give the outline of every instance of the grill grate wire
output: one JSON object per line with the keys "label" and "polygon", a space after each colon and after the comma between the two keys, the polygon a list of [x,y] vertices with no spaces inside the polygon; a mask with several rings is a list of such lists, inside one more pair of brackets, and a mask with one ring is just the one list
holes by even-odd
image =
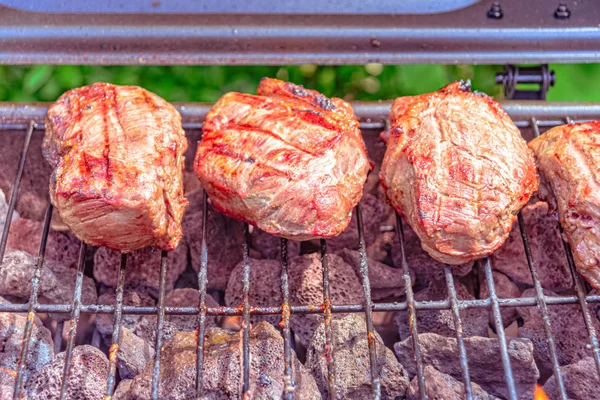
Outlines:
{"label": "grill grate wire", "polygon": [[[544,329],[560,399],[567,399],[556,351],[556,346],[548,311],[549,306],[564,304],[579,304],[586,327],[596,366],[600,377],[600,347],[588,307],[589,303],[600,303],[600,295],[587,295],[584,283],[575,270],[573,258],[569,245],[563,242],[568,263],[574,282],[575,296],[563,296],[549,297],[544,295],[529,243],[522,215],[518,214],[518,223],[528,264],[536,292],[536,297],[520,298],[497,298],[490,260],[484,259],[477,262],[485,275],[490,295],[488,299],[462,300],[457,298],[451,268],[445,265],[444,274],[449,295],[445,301],[415,301],[405,251],[402,217],[396,215],[396,229],[405,285],[406,301],[395,303],[371,303],[368,270],[360,205],[356,209],[359,232],[359,249],[361,260],[360,276],[363,286],[363,304],[335,305],[329,301],[329,284],[326,240],[321,241],[324,304],[290,306],[287,255],[287,240],[281,239],[281,278],[282,306],[253,307],[249,302],[250,269],[248,228],[245,224],[245,239],[242,250],[244,258],[243,304],[239,307],[206,306],[206,283],[208,258],[206,228],[208,202],[204,193],[201,256],[201,263],[198,274],[200,302],[198,307],[167,307],[164,302],[166,273],[168,266],[168,253],[163,251],[161,257],[158,306],[149,307],[123,306],[123,296],[127,255],[122,255],[114,305],[81,305],[81,291],[87,246],[82,243],[80,247],[74,296],[72,304],[38,304],[40,279],[53,208],[50,203],[47,208],[37,262],[34,271],[30,301],[26,304],[0,304],[0,312],[27,313],[27,320],[17,367],[13,397],[18,400],[23,394],[25,362],[28,354],[36,313],[71,313],[61,387],[61,399],[65,397],[80,313],[114,314],[112,342],[109,353],[109,366],[106,399],[112,396],[116,381],[116,365],[119,348],[121,314],[157,315],[156,343],[152,382],[152,398],[157,399],[159,394],[160,358],[163,336],[164,315],[194,315],[198,320],[197,375],[196,389],[198,397],[202,397],[203,355],[207,316],[242,316],[243,391],[246,395],[249,387],[250,347],[249,332],[250,315],[280,315],[284,342],[284,399],[294,399],[294,387],[292,358],[293,334],[289,326],[290,314],[323,313],[325,324],[329,398],[336,398],[335,369],[332,316],[336,313],[363,312],[366,316],[373,399],[380,399],[380,384],[377,372],[377,354],[371,313],[381,311],[397,311],[408,312],[411,336],[413,344],[420,399],[426,399],[426,383],[424,379],[422,358],[418,339],[417,314],[418,310],[451,310],[454,318],[460,365],[467,399],[473,398],[466,350],[462,336],[461,310],[472,308],[486,308],[492,312],[510,399],[518,399],[500,313],[500,307],[537,306],[542,314]],[[0,243],[0,261],[3,258],[20,185],[35,123],[31,121],[28,125],[7,213],[7,219]],[[532,116],[527,123],[537,137],[540,133],[539,126],[545,123]],[[58,324],[56,336],[62,340],[62,324]],[[95,334],[94,343],[99,344],[99,336]],[[572,119],[566,116],[563,121],[571,123]]]}

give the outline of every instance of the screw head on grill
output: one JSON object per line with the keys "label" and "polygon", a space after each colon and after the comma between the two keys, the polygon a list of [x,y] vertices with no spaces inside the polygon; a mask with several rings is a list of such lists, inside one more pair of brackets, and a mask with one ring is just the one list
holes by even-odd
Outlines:
{"label": "screw head on grill", "polygon": [[491,6],[487,13],[487,17],[491,19],[502,19],[503,17],[503,12],[501,8],[500,3],[496,2],[494,2]]}
{"label": "screw head on grill", "polygon": [[557,19],[567,19],[570,17],[571,13],[566,4],[559,4],[555,12],[554,13],[554,17]]}

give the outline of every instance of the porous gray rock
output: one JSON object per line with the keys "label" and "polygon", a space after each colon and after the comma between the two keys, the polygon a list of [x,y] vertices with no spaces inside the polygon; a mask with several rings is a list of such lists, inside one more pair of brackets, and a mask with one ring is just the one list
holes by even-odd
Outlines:
{"label": "porous gray rock", "polygon": [[[197,316],[185,315],[165,315],[163,323],[163,340],[172,337],[175,333],[184,331],[189,332],[197,330],[197,325],[198,321]],[[172,290],[165,297],[165,305],[169,307],[197,307],[199,303],[199,294],[197,289],[185,288]],[[153,347],[156,340],[157,318],[155,315],[145,315],[140,318],[134,333],[146,341]],[[206,328],[218,326],[216,317],[206,317]],[[206,306],[218,306],[218,303],[207,293],[206,298]]]}
{"label": "porous gray rock", "polygon": [[[158,297],[161,260],[161,251],[155,250],[151,248],[146,248],[134,252],[128,255],[125,273],[125,285],[134,287],[137,286],[145,286],[153,296]],[[93,274],[96,281],[110,287],[117,287],[118,273],[120,267],[121,257],[121,253],[101,246],[96,252],[94,256],[94,267]],[[165,290],[169,291],[173,289],[176,281],[185,269],[187,264],[187,246],[181,243],[174,251],[168,253],[168,266],[166,274]]]}
{"label": "porous gray rock", "polygon": [[[454,337],[456,336],[453,310],[445,309],[443,310],[419,310],[417,313],[417,323],[418,331],[422,333],[430,332],[445,336]],[[463,337],[478,336],[488,336],[488,311],[484,308],[470,308],[460,310],[460,314],[462,321],[463,332]],[[416,301],[437,301],[449,299],[446,280],[435,280],[430,282],[428,288],[416,293],[414,297]],[[397,312],[394,318],[401,339],[408,338],[410,334],[407,311]],[[455,278],[454,283],[457,294],[457,298],[461,300],[474,300],[474,296],[472,296],[466,287],[459,281]]]}
{"label": "porous gray rock", "polygon": [[[368,269],[368,274],[371,291],[371,296],[373,300],[380,300],[392,296],[394,297],[403,296],[405,292],[405,287],[402,269],[394,268],[380,262],[367,257]],[[361,282],[362,282],[361,273],[361,259],[360,252],[356,250],[344,249],[338,253],[344,261],[353,267]],[[410,270],[411,280],[414,279],[414,273]]]}
{"label": "porous gray rock", "polygon": [[[588,345],[589,341],[587,329],[583,319],[583,315],[578,304],[570,304],[566,305],[554,305],[547,307],[554,336],[554,340],[559,364],[564,365],[575,363],[582,359],[594,355]],[[550,372],[552,368],[552,363],[550,359],[541,312],[537,307],[518,307],[517,312],[523,319],[523,326],[519,327],[519,337],[530,339],[534,346],[534,356],[542,371]],[[535,297],[535,289],[526,289],[521,297]],[[596,332],[600,331],[600,321],[596,318],[591,318]],[[544,290],[545,296],[556,296],[556,294],[548,290]],[[589,304],[588,308],[592,316],[594,315],[593,306]]]}
{"label": "porous gray rock", "polygon": [[[217,328],[212,328],[208,331],[205,341],[203,379],[204,396],[208,399],[242,399],[241,346],[241,335],[236,332],[230,332]],[[255,325],[250,331],[250,355],[249,398],[258,400],[281,399],[284,387],[283,339],[274,327],[264,321]],[[175,335],[165,343],[161,355],[161,373],[159,379],[159,398],[166,400],[195,399],[196,361],[196,351],[197,343],[196,334],[192,332],[182,332]],[[295,384],[295,397],[299,399],[320,400],[321,396],[312,376],[292,352],[293,377]],[[142,373],[128,383],[128,390],[115,396],[115,400],[150,400],[153,364],[152,360]]]}
{"label": "porous gray rock", "polygon": [[[25,314],[8,313],[2,312],[0,315],[0,386],[6,386],[10,388],[11,399],[12,397],[12,390],[16,376],[16,368],[23,342],[23,337],[27,318]],[[33,327],[29,351],[25,365],[25,380],[38,371],[46,364],[52,361],[54,354],[52,338],[49,330],[44,327],[40,319],[36,315]],[[1,303],[7,303],[5,300]]]}
{"label": "porous gray rock", "polygon": [[[288,259],[288,271],[290,294],[290,305],[309,305],[318,307],[323,304],[322,264],[318,254],[314,253]],[[249,296],[250,304],[256,306],[269,306],[282,303],[281,284],[281,265],[279,261],[251,259],[250,270],[250,289]],[[348,264],[339,256],[335,254],[329,254],[328,259],[330,290],[330,299],[333,304],[362,304],[363,298],[363,292],[361,283],[352,266]],[[290,321],[290,325],[303,345],[308,345],[316,328],[323,319],[323,315],[315,314],[300,315],[292,314]],[[244,262],[238,264],[231,274],[225,297],[226,305],[236,307],[242,303],[242,282]],[[251,316],[253,322],[265,320],[273,324],[277,324],[282,320],[280,315],[273,316]],[[342,314],[336,314],[334,318],[338,317]]]}
{"label": "porous gray rock", "polygon": [[153,348],[150,344],[133,333],[129,329],[122,327],[120,331],[119,344],[119,349],[117,355],[117,365],[120,377],[123,379],[131,379],[138,375],[145,367],[149,361],[153,358],[154,354]]}
{"label": "porous gray rock", "polygon": [[[408,266],[415,274],[413,285],[415,291],[421,290],[427,287],[431,281],[436,281],[443,280],[445,275],[444,265],[435,260],[422,248],[420,240],[408,224],[404,222],[403,227],[406,259]],[[387,232],[382,235],[382,240],[379,246],[391,246],[393,265],[398,268],[402,268],[402,261],[399,241],[393,232]],[[457,277],[464,276],[471,272],[473,266],[473,262],[451,266],[453,275]]]}
{"label": "porous gray rock", "polygon": [[[87,345],[74,347],[72,355],[72,361],[67,386],[67,398],[71,399],[92,400],[102,400],[106,391],[108,370],[108,360],[105,354],[97,348]],[[31,377],[25,385],[29,400],[38,400],[58,399],[61,389],[65,360],[65,353],[63,352],[55,356],[52,362],[48,363],[38,372]]]}
{"label": "porous gray rock", "polygon": [[[371,245],[376,239],[380,232],[380,228],[394,211],[386,203],[370,193],[364,193],[361,202],[361,210],[364,232],[364,238],[366,246]],[[346,229],[340,235],[330,238],[327,242],[328,250],[333,252],[340,251],[344,249],[359,249],[359,237],[356,210],[354,210],[350,223]]]}
{"label": "porous gray rock", "polygon": [[[43,136],[34,133],[32,137],[19,190],[19,194],[17,198],[16,209],[23,218],[42,221],[48,204],[49,181],[52,170],[50,166],[43,158],[40,150],[42,143]],[[25,136],[23,131],[17,132],[7,132],[3,137],[2,146],[0,146],[0,188],[8,199],[13,187]]]}
{"label": "porous gray rock", "polygon": [[[207,289],[225,290],[231,271],[242,259],[242,244],[244,240],[244,231],[243,224],[239,221],[225,216],[217,212],[209,205],[208,213],[207,236],[208,263],[207,268]],[[182,224],[184,233],[183,242],[189,247],[192,266],[197,272],[200,268],[201,262],[202,224],[203,218],[202,207],[203,201],[202,190],[188,196],[190,204],[185,211]]]}
{"label": "porous gray rock", "polygon": [[[392,399],[403,398],[409,383],[407,373],[395,357],[392,351],[386,347],[378,333],[374,332],[371,338],[367,334],[366,324],[363,315],[350,314],[341,318],[333,320],[333,327],[334,359],[336,371],[336,377],[337,399],[353,399],[357,400],[371,398],[372,392],[370,360],[368,344],[370,339],[375,345],[377,358],[376,364],[381,386],[381,399]],[[321,392],[323,398],[327,398],[328,384],[328,379],[326,358],[325,327],[323,323],[318,326],[307,350],[306,367],[311,371]]]}
{"label": "porous gray rock", "polygon": [[[7,249],[21,250],[33,255],[38,255],[43,231],[43,223],[37,221],[18,218],[12,222],[7,244]],[[48,235],[45,253],[45,260],[50,261],[54,261],[69,268],[77,268],[78,257],[80,245],[80,241],[75,238],[72,234],[50,230]]]}
{"label": "porous gray rock", "polygon": [[[311,305],[317,307],[324,303],[323,290],[323,272],[321,259],[319,254],[313,253],[294,258],[289,261],[290,305]],[[329,285],[330,302],[336,305],[353,304],[363,304],[363,291],[361,283],[354,271],[353,267],[348,264],[339,256],[335,254],[328,254]],[[323,315],[314,314],[300,315],[291,314],[290,325],[303,345],[307,347],[317,327],[323,320]],[[333,319],[344,316],[337,313]]]}
{"label": "porous gray rock", "polygon": [[[154,299],[147,294],[144,290],[137,290],[133,288],[125,288],[123,295],[123,305],[141,307],[150,307],[155,305]],[[113,331],[114,317],[113,312],[109,314],[98,314],[95,321],[96,325],[96,329],[100,332],[102,336],[109,339]],[[139,322],[142,317],[141,315],[126,314],[122,314],[120,326],[135,332]],[[116,299],[115,291],[111,290],[98,297],[98,304],[105,305],[115,305]]]}
{"label": "porous gray rock", "polygon": [[[493,269],[492,273],[494,281],[494,285],[498,298],[517,298],[521,297],[521,291],[516,284],[511,281],[510,278],[499,271]],[[504,327],[507,327],[517,319],[517,312],[515,307],[501,307],[500,310]],[[480,285],[480,298],[484,299],[489,297],[489,291],[486,278],[484,277]],[[489,321],[492,326],[494,325],[493,314],[488,311]]]}
{"label": "porous gray rock", "polygon": [[[0,230],[2,230],[6,221],[6,215],[8,211],[8,203],[5,195],[3,191],[1,189],[0,191]],[[13,221],[18,218],[19,218],[19,213],[15,210],[13,213],[11,221]]]}
{"label": "porous gray rock", "polygon": [[[281,250],[281,238],[276,237],[265,232],[257,228],[253,228],[250,236],[252,249],[257,250],[261,256],[257,258],[280,260]],[[288,240],[287,250],[288,258],[291,258],[300,255],[301,242],[292,240]]]}
{"label": "porous gray rock", "polygon": [[[427,364],[424,368],[423,374],[425,383],[425,389],[428,399],[435,400],[463,400],[465,397],[465,387],[463,382],[456,379],[449,375],[442,373],[431,366]],[[488,394],[476,382],[471,382],[472,395],[474,400],[492,400],[497,398]],[[411,382],[406,394],[408,400],[420,400],[417,376]]]}
{"label": "porous gray rock", "polygon": [[[8,295],[28,300],[31,294],[33,277],[36,264],[36,258],[25,252],[17,250],[6,250],[3,262],[0,266],[0,295]],[[47,304],[71,304],[74,295],[77,271],[53,261],[45,261],[43,265],[40,279],[39,302]],[[84,276],[82,288],[81,299],[82,304],[96,304],[97,296],[95,284],[91,278]],[[50,316],[58,321],[70,320],[70,314],[66,313],[61,314],[55,313]]]}
{"label": "porous gray rock", "polygon": [[[560,369],[563,382],[568,399],[573,400],[600,400],[600,393],[598,389],[600,382],[595,364],[593,358],[589,357],[581,360],[576,363],[561,367]],[[551,376],[542,387],[549,399],[559,399],[559,395],[556,383],[555,377]]]}
{"label": "porous gray rock", "polygon": [[[558,227],[558,222],[555,216],[548,214],[548,205],[544,201],[525,206],[521,211],[524,221],[534,262],[542,287],[559,293],[573,287],[572,277],[570,273]],[[517,283],[533,286],[533,282],[527,261],[518,223],[514,224],[511,233],[503,245],[492,255],[494,268],[500,271]]]}
{"label": "porous gray rock", "polygon": [[[464,339],[471,379],[476,382],[489,394],[503,398],[508,398],[508,390],[505,382],[503,365],[501,359],[498,339],[479,337],[469,337]],[[418,337],[423,365],[430,365],[442,373],[450,375],[456,379],[462,380],[462,373],[458,356],[459,352],[456,339],[431,333],[418,334]],[[529,400],[533,398],[533,393],[539,374],[533,355],[533,345],[530,340],[517,338],[513,339],[508,338],[507,345],[518,397],[523,400]],[[407,370],[411,378],[416,375],[416,368],[412,338],[410,337],[394,345],[394,350],[400,362]]]}

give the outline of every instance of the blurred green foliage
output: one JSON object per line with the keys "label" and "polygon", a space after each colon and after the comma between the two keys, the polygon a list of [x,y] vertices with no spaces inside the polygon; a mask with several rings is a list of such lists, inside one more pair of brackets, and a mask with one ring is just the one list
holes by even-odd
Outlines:
{"label": "blurred green foliage", "polygon": [[[104,81],[119,84],[139,85],[158,94],[169,101],[194,101],[213,102],[226,92],[233,91],[253,93],[261,77],[274,77],[300,84],[319,91],[328,96],[336,96],[351,100],[392,99],[399,96],[419,94],[435,90],[456,79],[471,79],[474,89],[487,93],[498,98],[502,97],[502,88],[494,82],[495,73],[502,70],[502,66],[440,65],[417,65],[383,66],[379,64],[370,64],[363,66],[320,66],[310,65],[275,67],[271,66],[59,66],[42,65],[32,66],[0,66],[0,101],[53,101],[66,90],[99,81]],[[557,83],[549,92],[548,99],[555,101],[600,101],[600,64],[567,64],[550,66],[556,71]]]}

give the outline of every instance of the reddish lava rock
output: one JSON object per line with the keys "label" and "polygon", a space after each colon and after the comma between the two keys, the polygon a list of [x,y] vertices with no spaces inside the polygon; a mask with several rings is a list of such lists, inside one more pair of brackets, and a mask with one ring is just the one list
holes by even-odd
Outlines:
{"label": "reddish lava rock", "polygon": [[[17,218],[12,222],[7,244],[7,249],[21,250],[33,255],[38,255],[43,229],[43,223],[22,218]],[[48,236],[45,254],[45,260],[51,261],[55,261],[69,268],[77,268],[77,266],[80,243],[72,234],[59,232],[50,230]]]}
{"label": "reddish lava rock", "polygon": [[[75,346],[67,386],[67,398],[71,399],[92,400],[102,400],[106,391],[107,383],[108,360],[105,354],[97,348],[87,345]],[[41,370],[31,377],[25,386],[29,400],[38,400],[56,399],[60,393],[66,353],[62,352],[57,355],[51,363],[45,365]]]}
{"label": "reddish lava rock", "polygon": [[[336,377],[337,399],[353,399],[360,400],[372,397],[372,392],[370,360],[368,343],[370,339],[367,334],[366,324],[363,315],[350,314],[341,318],[333,320],[333,336]],[[376,358],[377,372],[380,379],[382,399],[390,399],[403,398],[409,383],[407,374],[390,349],[386,348],[378,333],[374,332],[373,340],[376,350]],[[307,360],[305,365],[312,372],[323,398],[327,398],[328,384],[327,364],[324,355],[326,353],[325,330],[323,323],[318,326],[307,350]]]}
{"label": "reddish lava rock", "polygon": [[[25,314],[7,313],[0,313],[0,389],[4,389],[4,386],[10,388],[10,398],[12,398],[12,391],[16,376],[16,368],[22,345],[23,336],[27,318]],[[35,317],[32,333],[29,351],[25,365],[25,380],[37,372],[46,364],[52,361],[54,354],[52,338],[49,330],[45,328],[39,318]],[[8,303],[3,298],[0,303]],[[0,399],[4,396],[0,394]]]}
{"label": "reddish lava rock", "polygon": [[128,329],[123,327],[120,332],[119,343],[119,349],[117,355],[117,365],[121,379],[131,379],[138,375],[143,370],[147,364],[154,356],[154,348],[146,341],[133,333]]}
{"label": "reddish lava rock", "polygon": [[[423,333],[428,332],[450,337],[455,337],[455,332],[454,315],[452,310],[419,310],[417,313],[417,325],[419,332]],[[484,308],[470,308],[459,312],[463,323],[463,337],[478,336],[487,336],[488,332],[488,311]],[[415,294],[415,301],[436,301],[445,300],[449,298],[445,279],[440,281],[431,281],[428,288]],[[398,328],[399,335],[401,339],[410,337],[408,315],[406,311],[396,313],[394,320]],[[474,300],[474,298],[460,281],[454,280],[458,300]]]}
{"label": "reddish lava rock", "polygon": [[[207,275],[207,289],[225,290],[229,276],[234,267],[242,260],[242,244],[244,240],[243,224],[236,220],[225,216],[215,211],[210,205],[208,210],[207,241],[208,256]],[[202,223],[203,219],[202,206],[203,196],[201,191],[189,196],[190,205],[186,210],[183,219],[183,225],[184,233],[183,242],[189,246],[192,266],[197,272],[200,268],[201,262]]]}
{"label": "reddish lava rock", "polygon": [[[241,346],[241,337],[239,333],[233,333],[217,328],[210,328],[205,339],[203,382],[204,396],[208,399],[242,399]],[[250,331],[250,356],[249,399],[257,400],[280,399],[284,388],[284,351],[283,339],[278,331],[271,325],[263,321],[255,325]],[[176,334],[164,344],[161,354],[161,373],[159,379],[159,398],[166,400],[195,399],[196,363],[197,338],[195,332],[183,332]],[[292,351],[293,379],[295,383],[295,395],[296,399],[321,400],[321,396],[313,378],[309,372],[298,360]],[[121,390],[114,400],[143,400],[151,398],[151,388],[153,365],[152,360],[142,373],[136,377]]]}
{"label": "reddish lava rock", "polygon": [[[0,267],[0,295],[9,295],[28,300],[31,294],[33,277],[37,259],[25,252],[16,250],[8,250]],[[77,271],[52,261],[46,261],[43,266],[40,281],[39,302],[43,304],[68,304],[72,303],[75,287]],[[96,304],[97,298],[96,288],[94,282],[91,278],[84,276],[83,281],[81,299],[82,304]],[[70,313],[54,313],[50,316],[57,321],[70,320]]]}
{"label": "reddish lava rock", "polygon": [[[476,382],[488,393],[503,398],[508,398],[508,391],[506,385],[503,366],[500,355],[499,340],[495,339],[479,337],[471,337],[464,339],[471,379]],[[431,333],[422,333],[418,337],[423,365],[430,365],[442,373],[450,375],[456,379],[462,380],[462,372],[459,361],[457,339]],[[517,392],[519,400],[531,400],[539,374],[533,355],[533,346],[530,340],[517,338],[508,340],[508,352],[513,372]],[[416,369],[412,339],[410,337],[394,345],[394,350],[400,362],[407,370],[412,379],[416,374]]]}
{"label": "reddish lava rock", "polygon": [[[134,287],[137,286],[143,286],[147,287],[153,296],[158,297],[161,260],[161,251],[150,248],[146,248],[127,255],[127,266],[125,272],[125,285]],[[94,256],[94,278],[98,282],[111,287],[116,287],[121,259],[121,253],[101,246],[96,252]],[[167,291],[172,290],[177,279],[185,269],[187,264],[187,246],[182,244],[173,251],[168,253],[168,264],[165,287]]]}
{"label": "reddish lava rock", "polygon": [[[554,305],[547,307],[554,337],[559,365],[565,365],[575,363],[582,359],[594,355],[588,345],[589,341],[587,330],[579,304],[569,304],[565,305]],[[549,354],[541,313],[537,307],[518,307],[517,312],[523,319],[523,326],[519,327],[519,337],[526,338],[533,342],[535,359],[542,371],[551,371],[552,365]],[[596,331],[600,331],[600,322],[595,316],[593,305],[588,305],[589,312],[592,316],[592,322]],[[526,289],[521,297],[535,297],[535,289]],[[557,295],[549,290],[544,290],[544,294],[549,297]]]}
{"label": "reddish lava rock", "polygon": [[[136,290],[132,288],[125,288],[123,296],[123,305],[141,307],[150,307],[155,305],[155,300],[142,290]],[[109,339],[112,334],[113,330],[114,317],[113,314],[97,314],[96,319],[96,328],[104,337]],[[121,327],[127,328],[134,332],[137,328],[139,322],[142,317],[141,315],[126,314],[122,314],[120,323]],[[115,305],[116,297],[114,291],[103,293],[98,299],[98,304],[105,305]]]}
{"label": "reddish lava rock", "polygon": [[[573,283],[567,262],[561,237],[558,228],[558,222],[555,216],[548,214],[548,204],[544,202],[538,202],[523,208],[521,212],[525,222],[525,229],[527,233],[534,262],[542,287],[557,292],[565,291],[572,287]],[[500,271],[518,283],[533,286],[533,282],[525,253],[519,225],[515,224],[505,243],[492,256],[494,268]]]}
{"label": "reddish lava rock", "polygon": [[[427,364],[424,368],[423,374],[425,382],[425,386],[426,394],[429,399],[442,400],[463,400],[465,391],[464,383],[456,379],[449,375],[442,373],[431,366]],[[486,392],[475,382],[471,382],[472,393],[474,400],[487,400],[498,399],[490,395]],[[417,376],[411,382],[407,392],[407,400],[420,400]]]}
{"label": "reddish lava rock", "polygon": [[[517,298],[521,297],[521,290],[512,282],[510,278],[497,270],[493,270],[492,273],[497,296],[500,298]],[[517,319],[517,312],[515,307],[501,307],[500,310],[504,327],[508,326]],[[489,292],[486,278],[484,277],[480,285],[480,298],[484,299],[489,297]],[[488,312],[490,325],[494,324],[493,316],[492,312]]]}
{"label": "reddish lava rock", "polygon": [[[589,357],[583,359],[576,363],[561,367],[561,374],[566,392],[568,398],[572,400],[600,400],[600,392],[597,390],[600,385],[600,381],[596,367],[593,358]],[[559,395],[555,379],[553,375],[544,385],[543,389],[550,399],[558,399]]]}

